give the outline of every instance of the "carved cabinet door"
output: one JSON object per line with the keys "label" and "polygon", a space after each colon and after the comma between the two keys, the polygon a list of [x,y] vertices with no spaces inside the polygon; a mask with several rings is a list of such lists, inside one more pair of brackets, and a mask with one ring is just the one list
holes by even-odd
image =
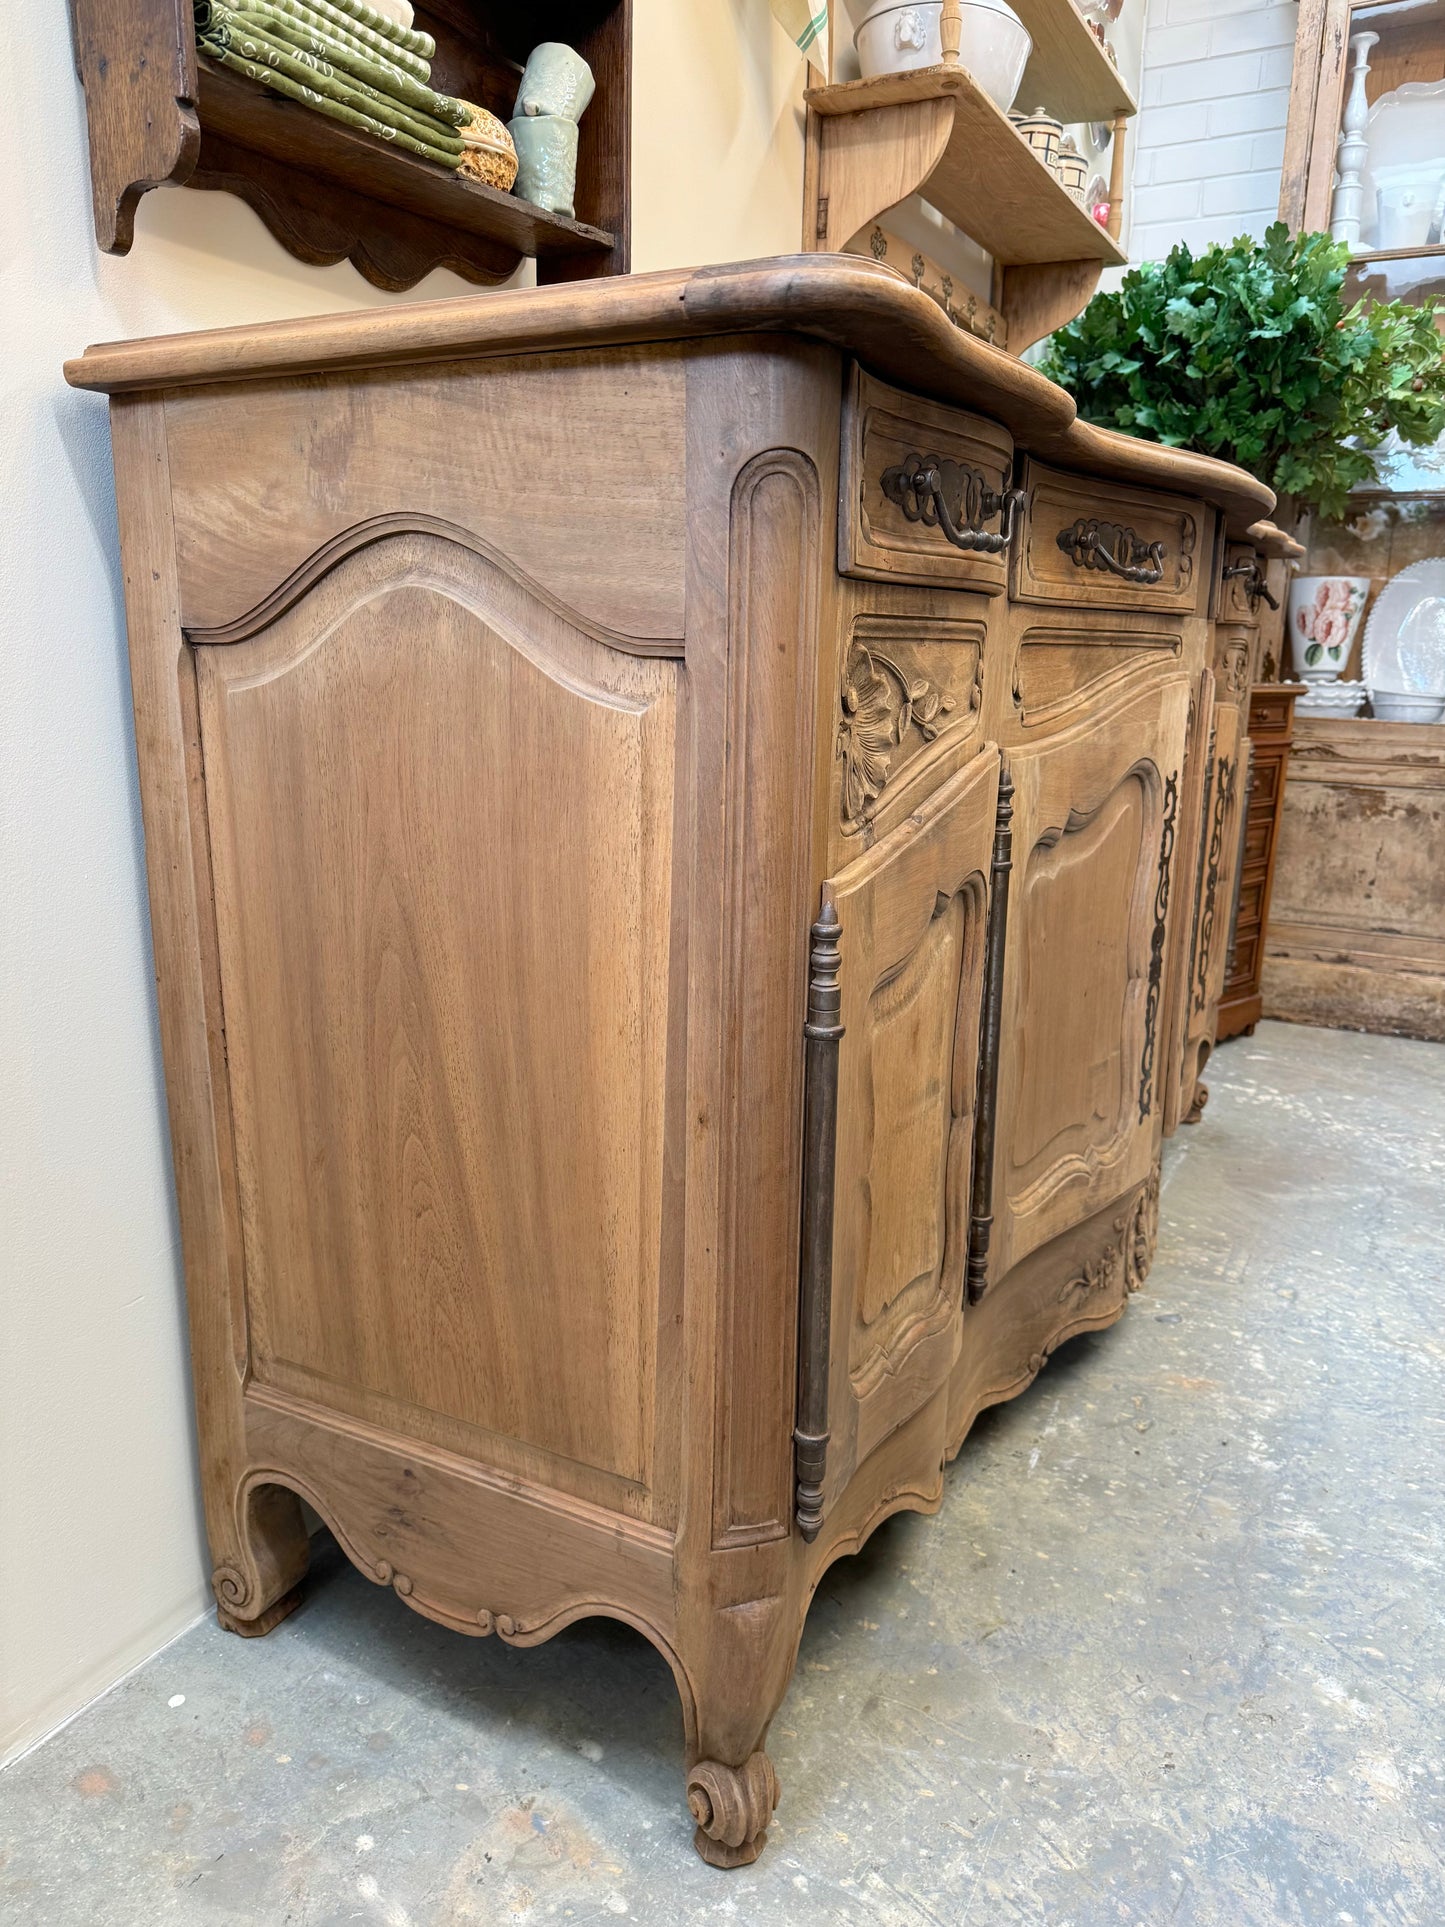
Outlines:
{"label": "carved cabinet door", "polygon": [[1214,710],[1204,776],[1192,933],[1184,995],[1185,1040],[1180,1069],[1178,1112],[1188,1122],[1197,1117],[1202,1097],[1198,1084],[1214,1042],[1217,1012],[1226,976],[1236,882],[1239,868],[1249,746],[1242,708],[1234,701],[1220,701]]}
{"label": "carved cabinet door", "polygon": [[960,1345],[991,857],[999,781],[999,754],[991,746],[939,786],[919,809],[822,887],[838,921],[840,1014],[832,1250],[828,1495],[841,1490],[856,1465],[944,1385]]}
{"label": "carved cabinet door", "polygon": [[1023,1257],[1096,1213],[1148,1176],[1157,1151],[1170,919],[1178,910],[1173,870],[1189,700],[1189,677],[1175,673],[1041,743],[1009,753],[1015,792],[1007,959],[1004,976],[992,1209],[995,1219],[987,1283],[995,1287]]}

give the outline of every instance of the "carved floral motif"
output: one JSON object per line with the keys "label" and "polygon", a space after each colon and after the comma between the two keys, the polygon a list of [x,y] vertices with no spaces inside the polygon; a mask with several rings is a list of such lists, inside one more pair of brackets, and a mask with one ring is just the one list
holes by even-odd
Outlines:
{"label": "carved floral motif", "polygon": [[1155,910],[1145,1013],[1145,1031],[1139,1082],[1139,1120],[1144,1123],[1152,1111],[1158,1018],[1162,994],[1164,957],[1176,830],[1179,784],[1177,772],[1168,778],[1165,785],[1163,818],[1156,884]]}
{"label": "carved floral motif", "polygon": [[[1076,1298],[1086,1301],[1118,1290],[1124,1283],[1124,1252],[1121,1243],[1111,1243],[1101,1252],[1085,1262],[1081,1269],[1066,1280],[1059,1293],[1060,1303]],[[1116,1225],[1116,1231],[1124,1225],[1121,1219]]]}
{"label": "carved floral motif", "polygon": [[1203,903],[1200,919],[1195,962],[1196,977],[1194,1009],[1197,1014],[1206,1008],[1209,998],[1209,974],[1218,903],[1218,891],[1224,852],[1225,820],[1237,766],[1233,760],[1220,756],[1217,763]]}
{"label": "carved floral motif", "polygon": [[925,676],[908,674],[892,657],[857,643],[850,654],[842,694],[836,752],[842,764],[842,813],[845,824],[857,825],[867,821],[889,780],[895,750],[902,744],[911,727],[926,741],[933,741],[946,725],[947,715],[957,707],[956,698]]}
{"label": "carved floral motif", "polygon": [[1086,1260],[1065,1282],[1058,1293],[1060,1303],[1085,1302],[1123,1292],[1132,1294],[1141,1289],[1151,1268],[1157,1244],[1159,1218],[1160,1174],[1157,1165],[1127,1212],[1113,1220],[1114,1240],[1096,1255]]}
{"label": "carved floral motif", "polygon": [[1160,1170],[1155,1167],[1135,1206],[1125,1247],[1126,1285],[1131,1294],[1140,1290],[1148,1277],[1157,1246],[1160,1209]]}

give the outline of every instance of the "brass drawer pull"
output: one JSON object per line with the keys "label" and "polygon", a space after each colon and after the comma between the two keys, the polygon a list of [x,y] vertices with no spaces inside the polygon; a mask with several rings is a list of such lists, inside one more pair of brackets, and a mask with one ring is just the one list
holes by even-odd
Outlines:
{"label": "brass drawer pull", "polygon": [[[939,528],[949,543],[962,551],[999,555],[1010,547],[1025,498],[1021,489],[994,490],[980,471],[957,461],[914,452],[882,474],[881,485],[884,497],[898,506],[908,521]],[[986,531],[983,525],[997,516],[1000,520],[998,531]]]}
{"label": "brass drawer pull", "polygon": [[1165,546],[1162,542],[1144,543],[1132,528],[1106,521],[1082,517],[1069,527],[1059,530],[1057,545],[1080,568],[1106,571],[1126,581],[1143,586],[1154,586],[1162,580],[1165,567]]}

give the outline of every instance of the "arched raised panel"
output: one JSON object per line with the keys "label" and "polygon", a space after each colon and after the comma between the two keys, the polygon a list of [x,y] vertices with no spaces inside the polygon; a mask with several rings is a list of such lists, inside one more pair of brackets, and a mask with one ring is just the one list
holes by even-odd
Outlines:
{"label": "arched raised panel", "polygon": [[619,655],[581,634],[486,559],[431,533],[398,534],[349,556],[251,641],[197,649],[203,757],[244,1244],[249,1373],[271,1388],[509,1469],[545,1468],[548,1480],[651,1516],[654,1463],[665,1225],[664,1129],[682,1063],[671,1009],[678,664]]}
{"label": "arched raised panel", "polygon": [[840,1480],[943,1385],[959,1349],[963,1304],[990,862],[997,804],[999,757],[990,748],[944,782],[922,807],[824,886],[842,924],[840,982],[843,1035],[839,1048],[833,1256],[835,1357],[830,1480]]}
{"label": "arched raised panel", "polygon": [[1188,714],[1188,681],[1179,675],[1122,701],[1113,711],[1010,757],[1015,782],[1014,855],[999,1090],[999,1152],[995,1170],[996,1278],[1048,1240],[1072,1227],[1145,1178],[1153,1163],[1162,979],[1168,940],[1178,784]]}

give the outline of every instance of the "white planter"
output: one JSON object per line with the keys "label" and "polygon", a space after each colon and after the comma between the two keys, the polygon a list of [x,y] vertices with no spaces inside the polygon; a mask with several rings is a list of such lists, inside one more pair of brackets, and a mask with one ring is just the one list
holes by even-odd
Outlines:
{"label": "white planter", "polygon": [[1291,583],[1288,623],[1295,669],[1300,678],[1310,684],[1336,679],[1347,663],[1370,591],[1371,579],[1339,576],[1299,576]]}
{"label": "white planter", "polygon": [[[1007,111],[1017,94],[1032,47],[1028,32],[1004,0],[963,0],[960,62],[1001,110]],[[899,5],[896,0],[878,0],[857,30],[855,42],[863,78],[941,65],[943,59],[941,40],[942,0],[921,0],[921,4]]]}

